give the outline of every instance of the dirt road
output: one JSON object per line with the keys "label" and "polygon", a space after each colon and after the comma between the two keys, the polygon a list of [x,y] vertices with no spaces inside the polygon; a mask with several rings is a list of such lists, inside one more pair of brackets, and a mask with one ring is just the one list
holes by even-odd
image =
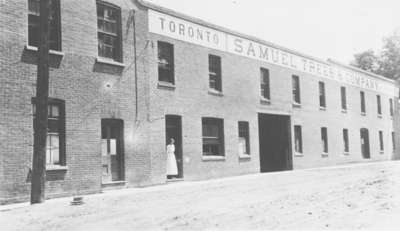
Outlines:
{"label": "dirt road", "polygon": [[371,229],[378,230],[387,229],[400,230],[400,161],[355,165],[332,168],[250,175],[199,182],[184,182],[146,188],[117,190],[84,197],[85,204],[78,206],[70,206],[71,198],[48,200],[44,204],[14,208],[0,207],[0,230],[141,230],[145,229],[168,230],[207,230],[289,229]]}

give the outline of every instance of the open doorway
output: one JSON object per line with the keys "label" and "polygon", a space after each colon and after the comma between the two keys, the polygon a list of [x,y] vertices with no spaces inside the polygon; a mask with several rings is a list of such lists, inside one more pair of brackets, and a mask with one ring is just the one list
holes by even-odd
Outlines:
{"label": "open doorway", "polygon": [[364,159],[369,159],[370,157],[370,151],[369,138],[369,134],[368,129],[364,128],[361,128],[360,130],[361,148],[361,152]]}
{"label": "open doorway", "polygon": [[260,162],[260,171],[265,172],[280,171],[289,170],[293,169],[292,162],[291,133],[290,116],[280,115],[263,114],[259,113],[258,115],[259,129]]}
{"label": "open doorway", "polygon": [[105,184],[124,180],[124,158],[123,125],[123,121],[118,119],[101,119],[101,135],[102,141],[101,146],[102,158],[102,183]]}
{"label": "open doorway", "polygon": [[182,133],[181,120],[181,116],[173,115],[167,115],[165,116],[166,128],[166,145],[168,145],[170,139],[173,138],[175,141],[175,155],[177,164],[178,172],[177,178],[183,178],[183,168],[182,147]]}

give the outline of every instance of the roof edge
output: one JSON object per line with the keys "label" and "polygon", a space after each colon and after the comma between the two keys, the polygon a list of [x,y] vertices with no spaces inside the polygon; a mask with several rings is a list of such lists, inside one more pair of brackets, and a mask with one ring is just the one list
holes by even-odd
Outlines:
{"label": "roof edge", "polygon": [[332,59],[328,59],[326,60],[309,55],[303,53],[292,49],[287,48],[265,40],[256,37],[251,35],[249,35],[239,32],[220,26],[210,23],[201,19],[190,16],[158,5],[149,2],[145,0],[133,0],[142,6],[147,8],[174,16],[181,19],[189,21],[193,23],[212,28],[213,29],[222,31],[226,33],[254,41],[269,46],[306,58],[325,64],[329,65],[331,64],[335,64],[348,69],[368,75],[391,83],[395,83],[396,81],[384,76],[379,75],[348,65]]}
{"label": "roof edge", "polygon": [[387,77],[379,75],[376,74],[368,71],[366,71],[356,67],[342,63],[339,61],[332,59],[328,59],[328,62],[341,66],[348,69],[368,75],[372,77],[379,78],[379,79],[393,83],[397,82],[396,81]]}

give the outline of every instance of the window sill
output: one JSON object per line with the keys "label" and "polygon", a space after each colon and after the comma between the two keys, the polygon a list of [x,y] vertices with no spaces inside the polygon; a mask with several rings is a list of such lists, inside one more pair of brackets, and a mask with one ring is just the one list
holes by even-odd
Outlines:
{"label": "window sill", "polygon": [[296,102],[293,102],[292,105],[294,108],[301,108],[301,104]]}
{"label": "window sill", "polygon": [[96,60],[97,63],[109,65],[115,66],[123,68],[126,66],[124,63],[118,62],[111,59],[101,57],[97,57]]}
{"label": "window sill", "polygon": [[326,111],[326,107],[324,107],[320,106],[319,109],[321,111]]}
{"label": "window sill", "polygon": [[208,94],[216,96],[218,96],[222,97],[223,95],[224,94],[220,91],[213,89],[209,88],[211,89],[208,89]]}
{"label": "window sill", "polygon": [[343,155],[345,156],[349,156],[351,154],[348,152],[344,152]]}
{"label": "window sill", "polygon": [[205,161],[223,161],[225,160],[225,156],[202,156],[202,160]]}
{"label": "window sill", "polygon": [[270,99],[264,98],[265,97],[260,97],[260,103],[266,105],[270,105],[271,104]]}
{"label": "window sill", "polygon": [[324,157],[328,157],[330,155],[327,153],[322,153],[321,156]]}
{"label": "window sill", "polygon": [[[52,55],[61,56],[62,58],[65,54],[63,52],[54,50],[49,50],[49,54]],[[27,45],[25,47],[26,50],[36,52],[38,51],[38,47]]]}
{"label": "window sill", "polygon": [[366,113],[365,112],[361,112],[361,116],[366,116]]}
{"label": "window sill", "polygon": [[176,87],[175,86],[173,83],[163,81],[159,81],[157,85],[158,88],[160,89],[175,90]]}
{"label": "window sill", "polygon": [[345,114],[347,114],[347,109],[342,109],[341,112]]}
{"label": "window sill", "polygon": [[382,119],[382,115],[380,114],[378,114],[377,117],[381,119]]}
{"label": "window sill", "polygon": [[250,154],[239,154],[239,159],[251,159],[251,158]]}
{"label": "window sill", "polygon": [[54,165],[47,165],[46,167],[46,171],[64,171],[68,170],[68,166]]}
{"label": "window sill", "polygon": [[294,156],[297,157],[302,157],[305,155],[303,153],[295,152]]}

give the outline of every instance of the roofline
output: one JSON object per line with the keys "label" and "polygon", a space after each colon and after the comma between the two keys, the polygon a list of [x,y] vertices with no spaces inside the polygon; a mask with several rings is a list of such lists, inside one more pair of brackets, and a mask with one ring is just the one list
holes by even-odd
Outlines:
{"label": "roofline", "polygon": [[379,78],[379,79],[393,83],[396,83],[396,81],[392,79],[367,71],[361,69],[350,65],[344,64],[336,60],[332,59],[328,59],[328,62],[341,66],[345,68],[351,69],[351,70],[362,73],[368,75],[372,77]]}
{"label": "roofline", "polygon": [[332,64],[332,63],[343,67],[349,69],[383,80],[393,83],[395,83],[395,81],[386,77],[382,76],[363,70],[335,61],[331,59],[326,60],[309,55],[303,53],[292,49],[287,48],[265,40],[249,35],[242,33],[220,26],[210,23],[201,19],[190,16],[155,4],[148,2],[145,0],[134,0],[142,6],[153,10],[168,14],[175,17],[197,24],[204,26],[240,37],[247,39],[278,49],[306,58],[328,65]]}

